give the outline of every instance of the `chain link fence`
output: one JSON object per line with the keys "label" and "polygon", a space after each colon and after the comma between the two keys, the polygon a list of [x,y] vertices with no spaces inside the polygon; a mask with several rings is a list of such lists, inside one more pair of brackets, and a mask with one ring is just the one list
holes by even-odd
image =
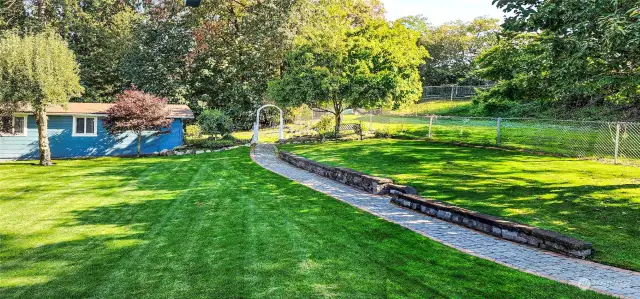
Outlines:
{"label": "chain link fence", "polygon": [[413,139],[429,139],[447,142],[454,142],[519,149],[555,154],[571,157],[594,159],[619,164],[640,165],[640,123],[551,120],[516,118],[492,118],[470,117],[433,116],[397,115],[372,115],[354,116],[351,121],[359,121],[363,124],[364,130],[384,136],[392,136]]}
{"label": "chain link fence", "polygon": [[423,86],[423,93],[422,100],[444,99],[457,100],[464,99],[468,99],[476,95],[478,90],[483,90],[491,88],[493,85],[466,86],[465,86],[453,85],[447,86]]}

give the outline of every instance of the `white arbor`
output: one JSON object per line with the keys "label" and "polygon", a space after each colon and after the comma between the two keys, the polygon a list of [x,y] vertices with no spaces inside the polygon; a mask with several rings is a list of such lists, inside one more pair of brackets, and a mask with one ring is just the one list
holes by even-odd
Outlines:
{"label": "white arbor", "polygon": [[259,135],[260,117],[261,110],[267,107],[273,107],[279,110],[280,115],[279,136],[279,140],[283,140],[284,138],[283,132],[284,130],[283,112],[282,109],[274,105],[269,104],[261,107],[257,110],[256,115],[256,121],[254,125],[254,132],[253,137],[251,143],[256,145],[259,141]]}

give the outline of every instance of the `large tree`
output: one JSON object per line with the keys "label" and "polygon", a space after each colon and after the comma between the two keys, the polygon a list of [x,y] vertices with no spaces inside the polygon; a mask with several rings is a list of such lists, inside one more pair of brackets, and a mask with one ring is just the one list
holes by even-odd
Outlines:
{"label": "large tree", "polygon": [[[546,95],[541,99],[569,104],[573,107],[599,105],[607,102],[626,107],[624,114],[634,118],[640,117],[640,111],[637,107],[640,97],[640,2],[633,0],[605,1],[590,1],[574,0],[552,1],[510,0],[494,0],[495,4],[506,12],[510,16],[504,23],[505,33],[500,45],[493,49],[480,60],[481,67],[488,70],[482,72],[505,82],[498,88],[511,85],[510,93],[516,92],[525,96],[512,99],[519,101],[534,97],[539,89],[530,89],[528,85],[518,85],[512,77],[512,73],[517,73],[516,78],[528,77],[537,85],[545,85]],[[508,65],[514,54],[500,53],[515,48],[523,48],[523,34],[529,34],[528,44],[545,52],[536,54],[546,62],[533,64],[539,67],[534,70],[531,65],[514,65],[514,69],[501,74],[489,70],[498,64]],[[493,94],[509,95],[495,89]],[[531,51],[520,52],[524,56],[530,55]]]}
{"label": "large tree", "polygon": [[7,31],[0,39],[0,107],[9,112],[29,106],[33,111],[38,129],[40,160],[40,165],[47,166],[52,165],[48,134],[47,109],[52,106],[59,105],[65,106],[71,97],[81,96],[83,89],[79,82],[79,69],[72,51],[68,49],[67,44],[59,35],[51,31],[46,31],[33,35],[28,34],[23,37],[13,31]]}
{"label": "large tree", "polygon": [[197,45],[189,63],[190,75],[189,85],[192,90],[191,99],[210,109],[220,109],[232,118],[237,127],[250,127],[255,110],[264,103],[268,82],[276,76],[281,67],[286,53],[290,47],[298,26],[306,19],[301,15],[306,15],[306,1],[284,0],[245,0],[243,1],[219,1],[203,2],[201,7],[194,11],[190,17],[195,25],[193,32]]}
{"label": "large tree", "polygon": [[127,85],[119,75],[118,69],[126,51],[132,42],[131,28],[138,22],[151,4],[142,1],[130,0],[95,0],[91,1],[75,0],[56,1],[52,0],[36,0],[32,1],[12,0],[0,0],[0,30],[4,28],[17,30],[23,33],[30,32],[40,32],[44,30],[55,30],[68,44],[70,49],[76,54],[77,60],[80,65],[80,81],[86,91],[82,99],[71,99],[75,101],[112,101],[114,95]]}
{"label": "large tree", "polygon": [[185,102],[189,92],[187,81],[189,72],[188,62],[190,58],[189,54],[195,49],[195,39],[192,33],[182,5],[175,2],[160,2],[154,7],[150,8],[145,17],[144,21],[139,23],[133,31],[133,42],[122,60],[120,67],[120,73],[123,80],[136,86],[140,89],[153,94],[167,98],[173,102]]}
{"label": "large tree", "polygon": [[407,28],[399,22],[390,24],[375,14],[359,16],[354,18],[342,4],[329,1],[323,5],[326,10],[319,12],[318,23],[298,38],[296,47],[290,52],[280,78],[270,83],[269,92],[270,96],[279,103],[290,106],[297,106],[302,104],[334,114],[336,122],[335,132],[338,134],[344,110],[353,107],[371,108],[376,107],[391,107],[419,100],[422,91],[418,67],[428,55],[425,49],[417,45],[419,33]]}
{"label": "large tree", "polygon": [[483,51],[490,48],[496,44],[500,27],[498,19],[479,17],[470,22],[455,21],[436,26],[429,24],[427,19],[420,16],[411,16],[398,20],[408,27],[423,33],[418,43],[429,51],[430,57],[421,68],[421,75],[425,85],[463,84],[472,85],[482,82],[471,76],[474,69],[473,60]]}

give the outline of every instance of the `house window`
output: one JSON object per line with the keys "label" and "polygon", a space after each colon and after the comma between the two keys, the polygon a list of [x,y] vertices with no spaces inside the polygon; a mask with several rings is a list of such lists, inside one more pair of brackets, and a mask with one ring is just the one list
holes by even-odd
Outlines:
{"label": "house window", "polygon": [[27,126],[26,116],[2,116],[0,119],[0,136],[26,136],[27,131],[26,124]]}
{"label": "house window", "polygon": [[73,128],[73,136],[97,136],[97,117],[74,117]]}

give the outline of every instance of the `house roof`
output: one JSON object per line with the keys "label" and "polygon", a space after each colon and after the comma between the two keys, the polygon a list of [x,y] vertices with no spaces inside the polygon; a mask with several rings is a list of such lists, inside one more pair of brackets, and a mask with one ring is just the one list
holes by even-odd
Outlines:
{"label": "house roof", "polygon": [[[114,104],[108,103],[68,103],[67,108],[60,106],[51,107],[47,109],[47,114],[52,115],[106,115],[106,111]],[[169,112],[169,118],[184,118],[193,119],[194,115],[191,109],[186,105],[167,105]],[[32,112],[30,108],[23,112]]]}

